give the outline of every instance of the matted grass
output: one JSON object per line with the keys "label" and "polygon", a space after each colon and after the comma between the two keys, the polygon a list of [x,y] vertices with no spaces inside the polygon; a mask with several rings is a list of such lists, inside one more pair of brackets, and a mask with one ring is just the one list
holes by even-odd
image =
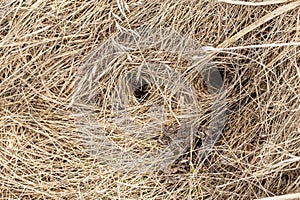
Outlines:
{"label": "matted grass", "polygon": [[[278,1],[250,2],[228,0],[212,1],[195,1],[191,0],[175,1],[168,0],[130,1],[62,1],[1,1],[0,8],[0,185],[0,199],[252,199],[300,192],[300,46],[300,1]],[[193,39],[206,48],[210,60],[223,74],[227,105],[227,119],[224,133],[214,148],[208,163],[201,164],[196,160],[188,159],[188,165],[182,167],[178,162],[173,170],[166,172],[149,172],[141,174],[123,172],[110,167],[91,154],[76,131],[75,121],[70,105],[76,86],[76,79],[78,71],[90,54],[101,44],[122,31],[134,29],[142,26],[170,28]],[[159,61],[168,61],[171,65],[175,65],[170,55],[164,57],[160,55]],[[204,126],[211,116],[207,114],[197,119]],[[202,104],[211,95],[201,91]],[[196,157],[199,144],[189,149]],[[188,68],[183,62],[181,66],[183,70]],[[151,52],[144,55],[152,57]],[[115,80],[109,79],[112,84]],[[194,142],[198,141],[196,136]]]}

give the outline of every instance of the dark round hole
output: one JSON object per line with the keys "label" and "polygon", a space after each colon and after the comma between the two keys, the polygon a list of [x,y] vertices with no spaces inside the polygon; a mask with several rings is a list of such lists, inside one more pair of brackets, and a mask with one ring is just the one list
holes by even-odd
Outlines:
{"label": "dark round hole", "polygon": [[143,103],[143,102],[147,101],[150,95],[150,91],[151,87],[149,84],[145,84],[141,86],[140,86],[134,90],[134,95],[138,101],[139,103]]}

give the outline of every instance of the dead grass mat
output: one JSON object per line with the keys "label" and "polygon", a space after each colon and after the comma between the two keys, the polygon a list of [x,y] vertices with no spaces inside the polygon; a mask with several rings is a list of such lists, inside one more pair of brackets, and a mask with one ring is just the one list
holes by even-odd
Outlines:
{"label": "dead grass mat", "polygon": [[[299,192],[300,178],[300,68],[300,47],[292,45],[278,47],[246,48],[247,45],[299,42],[300,32],[300,1],[267,1],[263,3],[236,2],[227,0],[217,1],[175,1],[171,0],[157,1],[85,1],[41,1],[5,1],[0,4],[0,118],[0,199],[238,199],[251,199]],[[206,167],[192,163],[194,169],[179,173],[167,174],[155,172],[141,175],[119,172],[111,169],[90,155],[78,136],[69,106],[72,97],[77,71],[89,54],[103,42],[121,30],[137,28],[141,26],[171,28],[194,39],[202,46],[212,46],[220,48],[233,47],[242,47],[235,50],[210,51],[211,60],[224,74],[228,106],[228,113],[225,133],[216,146],[210,162]]]}

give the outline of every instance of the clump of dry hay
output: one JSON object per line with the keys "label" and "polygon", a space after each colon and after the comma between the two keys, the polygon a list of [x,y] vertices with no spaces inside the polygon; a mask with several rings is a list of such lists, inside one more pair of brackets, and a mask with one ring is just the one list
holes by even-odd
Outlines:
{"label": "clump of dry hay", "polygon": [[[300,176],[300,93],[299,46],[294,45],[299,41],[300,31],[300,1],[281,1],[251,4],[239,1],[240,6],[229,0],[215,1],[183,1],[177,2],[166,0],[164,1],[104,1],[100,2],[88,1],[5,1],[1,3],[0,20],[0,95],[1,99],[0,110],[0,195],[2,199],[238,199],[251,199],[299,192]],[[202,163],[188,158],[197,156],[197,148],[201,147],[201,139],[194,138],[195,145],[190,148],[188,155],[182,155],[182,159],[188,159],[188,165],[184,162],[174,163],[173,171],[166,172],[154,171],[141,174],[118,171],[94,157],[87,149],[78,133],[70,104],[75,90],[76,78],[78,71],[92,51],[119,31],[132,30],[142,26],[170,28],[197,41],[200,46],[214,46],[220,49],[210,49],[210,60],[223,74],[227,105],[227,118],[224,133],[214,148],[208,161]],[[284,46],[247,48],[247,45],[261,45],[273,43],[291,43]],[[204,127],[212,116],[208,113],[197,119]],[[176,64],[169,54],[159,60]],[[210,94],[203,92],[201,102],[209,101]],[[228,51],[225,47],[241,47]],[[181,66],[183,71],[186,67],[183,62]]]}
{"label": "clump of dry hay", "polygon": [[[225,96],[224,89],[222,89],[223,80],[218,70],[208,63],[208,56],[204,53],[202,48],[189,38],[182,37],[177,33],[167,29],[142,27],[126,33],[121,33],[107,41],[91,54],[80,70],[75,92],[72,99],[72,105],[79,135],[83,138],[87,147],[103,161],[110,163],[118,170],[142,171],[153,170],[169,171],[169,166],[190,148],[191,156],[194,151],[199,154],[196,159],[200,162],[209,154],[210,150],[222,133],[225,121],[225,99],[220,97]],[[200,149],[196,149],[193,138],[200,133],[202,128],[204,136]],[[205,120],[210,122],[207,128],[203,128],[203,116],[211,111],[211,116],[209,120],[206,115]],[[195,159],[190,156],[189,160],[192,164]]]}

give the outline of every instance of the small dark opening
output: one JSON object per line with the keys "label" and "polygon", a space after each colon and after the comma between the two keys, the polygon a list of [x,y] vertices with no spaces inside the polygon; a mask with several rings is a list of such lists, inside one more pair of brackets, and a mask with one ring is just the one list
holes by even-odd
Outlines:
{"label": "small dark opening", "polygon": [[205,78],[205,82],[211,91],[209,92],[216,93],[217,93],[223,90],[224,79],[224,75],[225,73],[223,69],[217,69],[213,68],[215,69],[210,69],[206,71],[205,72],[204,76]]}
{"label": "small dark opening", "polygon": [[150,95],[150,91],[151,87],[149,84],[145,84],[139,87],[134,90],[134,95],[138,101],[139,103],[143,103],[143,102],[147,101]]}

